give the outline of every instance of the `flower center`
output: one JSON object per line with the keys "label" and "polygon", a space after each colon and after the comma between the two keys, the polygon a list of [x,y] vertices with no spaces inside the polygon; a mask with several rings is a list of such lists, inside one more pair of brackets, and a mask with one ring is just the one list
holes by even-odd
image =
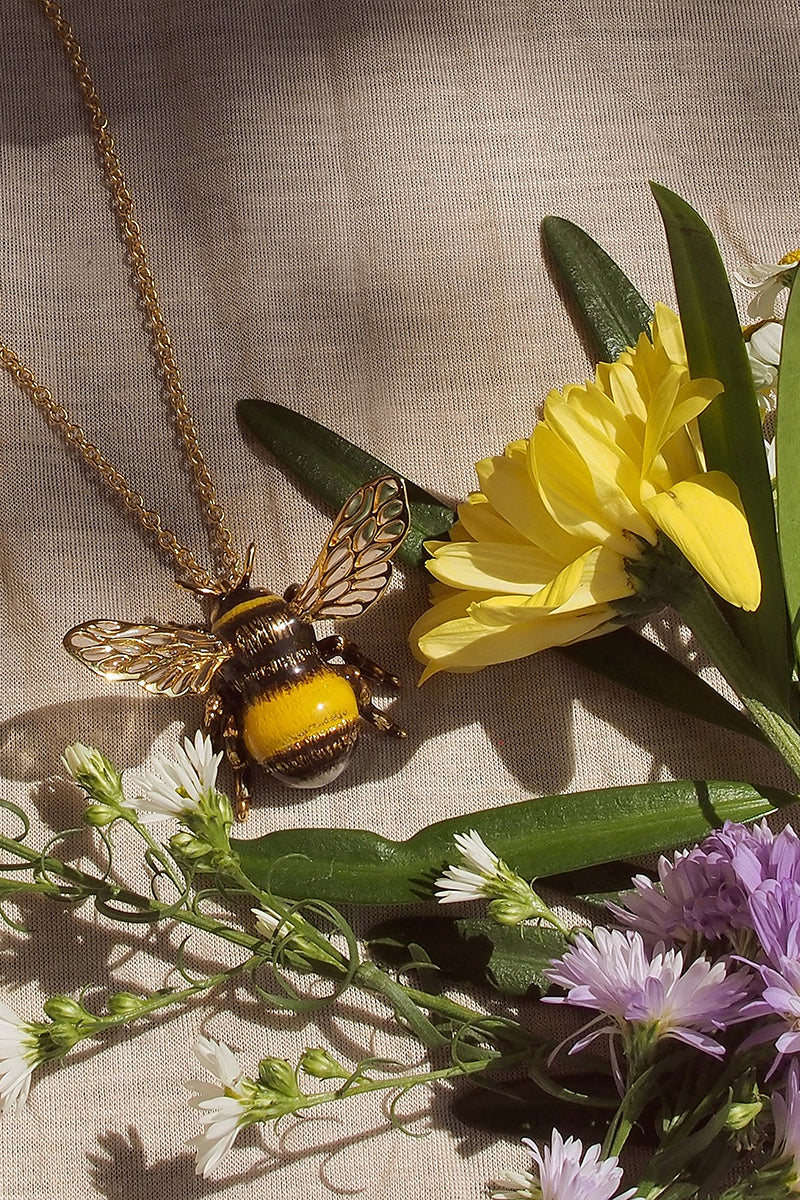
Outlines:
{"label": "flower center", "polygon": [[785,254],[779,261],[779,265],[794,265],[800,262],[800,249],[796,249]]}

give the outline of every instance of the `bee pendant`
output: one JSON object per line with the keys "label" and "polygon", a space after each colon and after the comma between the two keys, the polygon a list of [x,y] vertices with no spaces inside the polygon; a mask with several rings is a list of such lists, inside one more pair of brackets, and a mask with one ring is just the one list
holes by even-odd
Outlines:
{"label": "bee pendant", "polygon": [[379,598],[390,579],[392,558],[408,531],[410,519],[403,481],[388,474],[362,486],[346,501],[305,584],[291,586],[283,597],[249,586],[255,547],[249,547],[244,570],[232,584],[206,588],[184,583],[191,591],[214,598],[209,627],[200,629],[170,624],[158,626],[97,619],[71,629],[64,638],[65,648],[84,665],[111,681],[134,681],[147,690],[173,696],[206,695],[204,726],[216,746],[223,749],[235,773],[235,809],[238,820],[245,819],[249,806],[248,768],[255,762],[286,785],[302,788],[322,787],[338,776],[347,764],[364,721],[386,734],[402,737],[406,734],[372,704],[372,684],[397,688],[398,680],[364,655],[355,644],[337,635],[318,640],[312,624],[315,619],[356,617]]}

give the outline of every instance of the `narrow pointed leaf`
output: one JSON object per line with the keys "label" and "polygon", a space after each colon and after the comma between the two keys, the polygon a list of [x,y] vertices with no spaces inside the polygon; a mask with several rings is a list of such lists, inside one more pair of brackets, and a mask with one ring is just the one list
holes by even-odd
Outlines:
{"label": "narrow pointed leaf", "polygon": [[564,218],[548,216],[541,223],[542,236],[559,278],[583,320],[597,360],[614,361],[625,349],[634,345],[653,319],[652,310],[617,264],[584,230]]}
{"label": "narrow pointed leaf", "polygon": [[725,613],[754,661],[760,664],[781,702],[789,708],[791,668],[788,625],[771,485],[765,457],[760,414],[738,316],[720,254],[710,230],[695,211],[675,193],[655,184],[651,185],[665,225],[691,375],[717,378],[725,390],[698,418],[708,467],[726,472],[738,486],[747,516],[761,571],[762,600],[757,612],[749,613],[728,606]]}
{"label": "narrow pointed leaf", "polygon": [[800,287],[793,287],[784,322],[778,389],[779,401],[777,420],[776,453],[778,482],[777,509],[780,551],[782,560],[788,610],[797,661],[800,663]]}
{"label": "narrow pointed leaf", "polygon": [[746,821],[756,820],[797,799],[777,789],[760,788],[744,783],[677,781],[606,789],[534,799],[471,813],[431,824],[406,841],[393,841],[367,830],[313,828],[280,830],[256,839],[231,841],[247,876],[261,888],[292,899],[312,898],[334,904],[357,903],[372,905],[405,904],[433,899],[436,881],[455,857],[454,834],[475,830],[492,850],[525,879],[542,878],[624,858],[659,852],[696,841],[727,820]]}
{"label": "narrow pointed leaf", "polygon": [[[485,1086],[459,1090],[451,1104],[453,1114],[465,1124],[492,1134],[516,1140],[525,1135],[541,1143],[549,1143],[554,1126],[580,1138],[586,1146],[601,1143],[608,1126],[608,1106],[615,1096],[609,1075],[571,1074],[565,1082],[597,1099],[597,1105],[594,1109],[586,1105],[578,1106],[568,1098],[563,1099],[545,1093],[530,1079],[504,1080],[495,1086],[488,1079]],[[514,1161],[509,1160],[509,1167],[521,1168],[529,1165],[529,1158],[523,1159],[518,1153]],[[642,1136],[637,1128],[628,1144],[642,1145]]]}
{"label": "narrow pointed leaf", "polygon": [[507,995],[523,996],[545,991],[549,985],[543,974],[544,969],[567,949],[565,938],[551,927],[507,927],[483,916],[456,918],[436,915],[400,918],[382,923],[370,930],[367,939],[371,952],[394,967],[402,967],[410,961],[409,945],[415,943],[423,948],[429,958],[439,969],[440,976],[445,980],[491,987]]}
{"label": "narrow pointed leaf", "polygon": [[[367,481],[387,473],[397,474],[396,470],[351,443],[339,435],[301,414],[272,402],[245,399],[238,404],[238,414],[248,428],[295,476],[336,511],[351,493]],[[412,520],[411,528],[395,557],[407,565],[421,566],[427,556],[423,548],[424,540],[444,538],[456,517],[451,508],[409,480],[405,480]]]}
{"label": "narrow pointed leaf", "polygon": [[763,742],[765,737],[745,713],[735,708],[725,698],[690,669],[649,640],[628,628],[622,628],[614,632],[573,646],[559,648],[559,653],[642,696],[682,713]]}

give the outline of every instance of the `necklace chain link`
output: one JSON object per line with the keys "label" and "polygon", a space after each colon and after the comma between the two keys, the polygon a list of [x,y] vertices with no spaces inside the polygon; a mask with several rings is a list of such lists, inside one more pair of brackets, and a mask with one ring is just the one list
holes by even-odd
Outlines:
{"label": "necklace chain link", "polygon": [[0,365],[8,371],[18,386],[42,409],[50,423],[100,476],[144,529],[155,537],[159,547],[172,557],[183,577],[188,575],[196,586],[207,589],[230,584],[240,571],[232,537],[201,450],[180,377],[140,229],[106,117],[76,37],[55,0],[36,0],[52,25],[69,58],[91,125],[134,279],[137,286],[163,380],[164,389],[209,532],[212,547],[221,568],[217,577],[204,570],[171,530],[165,528],[158,514],[148,508],[144,499],[111,464],[21,359],[13,349],[0,340]]}

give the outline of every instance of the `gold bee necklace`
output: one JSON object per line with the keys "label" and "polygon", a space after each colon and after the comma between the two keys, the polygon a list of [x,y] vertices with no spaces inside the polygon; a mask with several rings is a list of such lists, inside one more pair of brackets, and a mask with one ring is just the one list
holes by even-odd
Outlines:
{"label": "gold bee necklace", "polygon": [[364,722],[384,734],[406,736],[372,701],[373,685],[397,687],[397,680],[340,634],[318,640],[312,625],[317,618],[358,616],[382,594],[390,578],[393,557],[411,522],[402,479],[389,474],[367,483],[347,499],[304,585],[292,585],[283,596],[249,586],[255,547],[251,545],[241,566],[196,435],[134,209],[105,115],[75,35],[56,0],[36,0],[65,49],[86,108],[146,318],[168,402],[208,529],[210,545],[219,567],[215,575],[204,569],[120,472],[114,468],[12,348],[0,340],[0,363],[64,438],[102,478],[156,544],[175,561],[179,584],[214,601],[208,629],[99,619],[74,627],[64,638],[65,647],[86,666],[111,681],[133,681],[148,690],[174,696],[192,694],[205,697],[204,725],[235,771],[235,809],[241,819],[249,810],[249,768],[253,762],[290,787],[322,787],[345,768]]}

